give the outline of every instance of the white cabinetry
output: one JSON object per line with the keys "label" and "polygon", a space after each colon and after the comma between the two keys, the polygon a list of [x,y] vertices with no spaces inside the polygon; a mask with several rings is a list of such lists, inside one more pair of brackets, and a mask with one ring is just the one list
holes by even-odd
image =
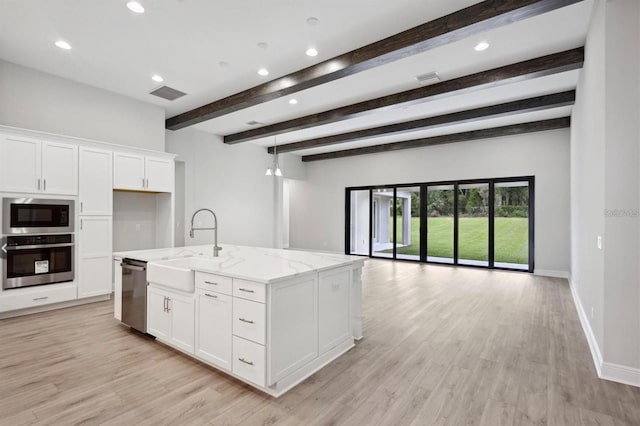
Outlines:
{"label": "white cabinetry", "polygon": [[232,341],[232,296],[219,293],[200,288],[196,288],[196,332],[195,355],[227,371],[231,371]]}
{"label": "white cabinetry", "polygon": [[9,192],[40,193],[67,195],[76,195],[78,191],[78,145],[46,141],[20,136],[0,135],[0,189]]}
{"label": "white cabinetry", "polygon": [[146,157],[141,155],[126,153],[120,153],[116,152],[114,155],[114,168],[113,189],[140,191],[159,192],[173,192],[173,161],[169,159],[156,157]]}
{"label": "white cabinetry", "polygon": [[[353,346],[352,316],[360,313],[353,310],[351,286],[358,283],[359,270],[350,265],[319,272],[308,273],[269,284],[206,272],[194,271],[195,292],[191,294],[174,291],[151,282],[148,289],[147,332],[162,341],[265,391],[273,396],[279,396],[349,349]],[[192,310],[195,302],[195,316]]]}
{"label": "white cabinetry", "polygon": [[113,186],[112,177],[112,151],[86,147],[81,147],[79,155],[80,160],[79,165],[79,195],[80,209],[79,214],[85,216],[108,216],[112,215],[113,209],[113,197],[112,190]]}
{"label": "white cabinetry", "polygon": [[351,272],[348,268],[329,271],[319,273],[321,285],[319,287],[319,353],[322,354],[332,349],[352,336],[350,320],[350,294]]}
{"label": "white cabinetry", "polygon": [[112,155],[111,151],[82,146],[80,150],[80,171],[79,196],[80,214],[78,231],[79,239],[79,271],[78,298],[90,297],[108,294],[112,292],[112,275],[113,271],[112,256],[112,211]]}
{"label": "white cabinetry", "polygon": [[80,260],[79,271],[80,278],[78,282],[78,297],[82,298],[103,295],[111,293],[112,287],[112,216],[86,216],[80,218],[80,226],[78,231]]}
{"label": "white cabinetry", "polygon": [[147,292],[147,332],[157,338],[190,354],[194,354],[194,336],[195,314],[194,299],[193,295],[185,295],[150,285]]}

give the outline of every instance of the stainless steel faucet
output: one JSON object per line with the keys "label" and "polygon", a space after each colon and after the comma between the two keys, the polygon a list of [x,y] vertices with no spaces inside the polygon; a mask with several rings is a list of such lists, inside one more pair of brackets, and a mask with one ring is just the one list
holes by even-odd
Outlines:
{"label": "stainless steel faucet", "polygon": [[[218,226],[216,214],[212,210],[204,208],[201,208],[194,212],[191,219],[190,233],[190,237],[194,239],[194,231],[199,230],[214,230],[214,236],[213,257],[219,257],[219,251],[223,249],[218,246]],[[206,211],[212,214],[214,221],[214,228],[194,228],[194,220],[197,214],[202,211]]]}

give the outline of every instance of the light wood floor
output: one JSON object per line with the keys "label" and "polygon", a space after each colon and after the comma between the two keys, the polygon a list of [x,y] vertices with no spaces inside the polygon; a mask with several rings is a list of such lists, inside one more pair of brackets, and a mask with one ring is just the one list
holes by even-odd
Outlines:
{"label": "light wood floor", "polygon": [[364,338],[354,349],[279,399],[270,398],[231,378],[121,326],[111,316],[111,303],[106,302],[0,321],[0,425],[44,424],[65,425],[81,423],[119,425],[258,424],[299,425],[316,424],[387,425],[412,424],[428,425],[451,424],[499,425],[503,424],[640,425],[640,389],[597,379],[566,281],[522,274],[384,261],[369,261],[364,271]]}

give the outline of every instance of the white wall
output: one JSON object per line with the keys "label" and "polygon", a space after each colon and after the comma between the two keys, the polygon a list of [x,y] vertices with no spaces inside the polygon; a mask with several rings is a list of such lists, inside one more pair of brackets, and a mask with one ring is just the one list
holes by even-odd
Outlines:
{"label": "white wall", "polygon": [[121,95],[0,60],[0,124],[10,126],[90,139],[160,151],[164,151],[164,125],[165,113],[163,108],[132,99]]}
{"label": "white wall", "polygon": [[551,131],[429,147],[386,153],[307,163],[307,180],[292,180],[291,189],[292,204],[290,238],[292,247],[344,252],[344,205],[345,187],[365,185],[390,184],[478,178],[486,178],[536,175],[535,258],[536,270],[556,271],[565,274],[569,269],[569,129]]}
{"label": "white wall", "polygon": [[[572,285],[575,291],[577,305],[584,312],[581,319],[585,327],[599,372],[604,378],[640,385],[640,269],[640,220],[638,213],[640,206],[640,129],[638,125],[640,114],[640,6],[636,0],[597,0],[586,44],[585,65],[577,91],[577,98],[573,116],[572,149]],[[596,239],[598,235],[603,237],[603,249],[597,249]]]}
{"label": "white wall", "polygon": [[125,192],[121,191],[114,191],[113,196],[113,251],[121,251],[138,250],[156,248],[156,228],[157,224],[156,211],[156,194],[148,193]]}
{"label": "white wall", "polygon": [[605,74],[604,41],[605,27],[604,2],[596,2],[585,46],[585,61],[576,92],[576,101],[572,116],[571,151],[571,279],[585,309],[589,314],[592,330],[599,345],[603,345],[604,333],[604,261],[603,252],[597,248],[597,236],[604,236],[604,191],[605,173],[603,160],[605,155],[604,143],[605,139],[605,93],[604,88]]}
{"label": "white wall", "polygon": [[[272,158],[264,148],[247,143],[233,146],[225,145],[220,137],[191,128],[177,131],[166,131],[166,150],[179,155],[177,160],[185,162],[185,235],[185,244],[212,244],[214,234],[210,231],[197,231],[194,240],[188,237],[189,223],[192,215],[198,208],[209,208],[217,214],[219,225],[219,242],[224,243],[268,247],[283,246],[286,238],[282,229],[283,213],[283,179],[265,175],[265,171]],[[282,161],[285,177],[301,177],[301,169],[299,164],[283,156]],[[196,220],[196,226],[210,227],[213,223],[205,213]]]}
{"label": "white wall", "polygon": [[640,387],[640,306],[638,302],[640,295],[640,272],[638,268],[640,261],[640,220],[637,213],[640,206],[640,134],[637,119],[640,108],[640,97],[637,92],[640,85],[640,68],[638,64],[640,56],[640,44],[638,38],[640,33],[639,6],[638,0],[617,0],[607,2],[606,19],[606,107],[605,122],[606,136],[605,159],[605,208],[609,211],[621,209],[632,213],[621,216],[605,215],[604,261],[605,265],[605,297],[604,301],[605,319],[603,356],[606,362],[637,368]]}

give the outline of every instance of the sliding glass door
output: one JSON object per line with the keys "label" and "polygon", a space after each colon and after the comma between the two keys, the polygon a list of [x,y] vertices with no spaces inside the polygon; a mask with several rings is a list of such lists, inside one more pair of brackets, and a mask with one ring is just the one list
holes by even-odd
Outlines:
{"label": "sliding glass door", "polygon": [[427,186],[427,200],[426,205],[427,227],[427,256],[426,260],[430,262],[447,263],[454,263],[454,215],[455,185],[436,185],[434,186]]}
{"label": "sliding glass door", "polygon": [[349,254],[365,255],[369,255],[370,229],[369,223],[370,221],[370,190],[356,190],[349,193],[349,203],[350,207],[349,212],[350,225],[349,238]]}
{"label": "sliding glass door", "polygon": [[533,213],[534,177],[521,177],[517,178],[502,178],[373,187],[346,188],[346,227],[345,242],[347,254],[365,255],[375,257],[502,269],[533,271],[534,240],[533,235]]}
{"label": "sliding glass door", "polygon": [[458,259],[458,264],[464,265],[485,266],[489,265],[489,183],[458,184],[458,209],[457,213],[458,241],[457,249]]}
{"label": "sliding glass door", "polygon": [[393,258],[395,238],[394,237],[395,231],[394,210],[394,189],[382,188],[377,188],[372,191],[372,256],[377,257]]}
{"label": "sliding glass door", "polygon": [[398,187],[396,190],[395,211],[396,237],[395,241],[396,247],[396,258],[401,259],[420,260],[421,236],[420,199],[421,189],[418,185],[417,187]]}
{"label": "sliding glass door", "polygon": [[528,270],[529,266],[529,181],[515,181],[513,182],[496,182],[494,188],[494,267]]}

